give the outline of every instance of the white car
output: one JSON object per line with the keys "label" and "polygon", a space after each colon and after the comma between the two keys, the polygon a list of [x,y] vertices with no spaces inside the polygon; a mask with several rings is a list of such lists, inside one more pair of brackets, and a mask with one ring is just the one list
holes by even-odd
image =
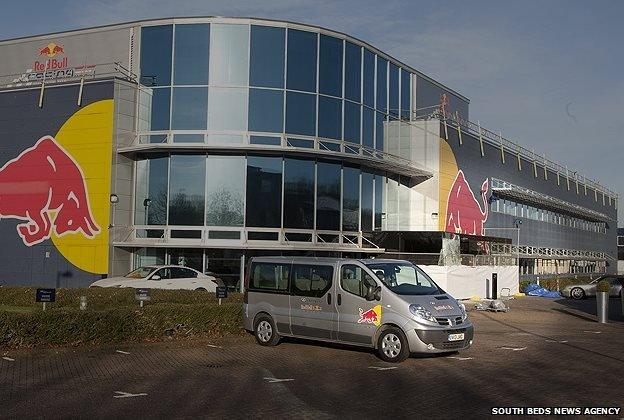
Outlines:
{"label": "white car", "polygon": [[92,283],[89,287],[106,287],[164,289],[179,289],[215,292],[217,285],[217,281],[215,277],[206,275],[198,271],[188,267],[178,266],[162,266],[148,266],[140,267],[134,270],[122,277],[115,277],[99,280]]}

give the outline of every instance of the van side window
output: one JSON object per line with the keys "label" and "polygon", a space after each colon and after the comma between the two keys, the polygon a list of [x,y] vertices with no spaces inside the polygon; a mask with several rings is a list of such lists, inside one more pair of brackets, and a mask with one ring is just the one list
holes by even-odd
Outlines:
{"label": "van side window", "polygon": [[291,264],[261,263],[252,264],[250,284],[250,288],[253,289],[282,291],[286,292],[288,289],[288,282]]}
{"label": "van side window", "polygon": [[332,284],[333,270],[332,266],[306,265],[299,265],[295,264],[293,267],[291,291],[292,295],[312,297],[322,297],[330,288]]}
{"label": "van side window", "polygon": [[342,289],[348,292],[361,297],[365,297],[369,285],[376,287],[377,285],[373,278],[360,267],[355,265],[343,265],[341,269],[341,280],[340,280]]}

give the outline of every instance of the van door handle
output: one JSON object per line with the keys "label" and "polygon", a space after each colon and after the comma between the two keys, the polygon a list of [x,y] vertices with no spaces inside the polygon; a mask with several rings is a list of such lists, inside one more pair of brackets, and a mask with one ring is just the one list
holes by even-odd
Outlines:
{"label": "van door handle", "polygon": [[340,292],[337,296],[337,304],[340,305],[341,305],[341,296]]}
{"label": "van door handle", "polygon": [[331,293],[328,293],[327,296],[327,304],[330,305],[331,305]]}

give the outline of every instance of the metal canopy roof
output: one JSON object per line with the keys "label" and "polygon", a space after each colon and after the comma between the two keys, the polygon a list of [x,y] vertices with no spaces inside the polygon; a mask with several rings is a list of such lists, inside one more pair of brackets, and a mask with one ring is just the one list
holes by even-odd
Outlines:
{"label": "metal canopy roof", "polygon": [[544,208],[547,208],[583,218],[587,220],[601,222],[611,221],[614,219],[603,213],[575,204],[526,188],[508,182],[493,178],[493,185],[497,184],[502,186],[496,187],[492,187],[492,192],[498,196],[512,198],[526,203],[538,205]]}

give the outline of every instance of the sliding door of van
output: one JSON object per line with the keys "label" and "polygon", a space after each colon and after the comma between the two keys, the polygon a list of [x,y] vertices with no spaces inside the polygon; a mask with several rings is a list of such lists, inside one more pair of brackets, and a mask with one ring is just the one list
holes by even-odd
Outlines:
{"label": "sliding door of van", "polygon": [[250,273],[250,280],[248,292],[248,304],[260,311],[267,312],[273,319],[279,333],[290,334],[290,313],[289,290],[289,277],[291,269],[291,263],[255,262],[251,264]]}
{"label": "sliding door of van", "polygon": [[294,335],[311,338],[330,339],[335,339],[337,315],[334,299],[333,281],[334,269],[333,265],[311,264],[299,264],[292,264],[290,295],[291,329]]}
{"label": "sliding door of van", "polygon": [[340,285],[336,287],[338,316],[338,337],[340,341],[369,345],[373,344],[372,339],[378,326],[381,324],[382,308],[379,301],[367,301],[365,297],[369,286],[377,287],[377,282],[365,270],[362,266],[354,264],[343,264],[340,269]]}

